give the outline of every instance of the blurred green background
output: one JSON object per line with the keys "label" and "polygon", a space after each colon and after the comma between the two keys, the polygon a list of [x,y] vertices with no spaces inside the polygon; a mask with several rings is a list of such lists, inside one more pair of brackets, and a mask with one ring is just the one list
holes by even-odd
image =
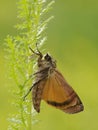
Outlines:
{"label": "blurred green background", "polygon": [[[40,121],[34,125],[34,130],[98,130],[98,0],[56,0],[51,14],[55,16],[55,19],[50,22],[48,26],[47,32],[48,38],[47,44],[45,46],[46,51],[49,51],[57,61],[59,70],[61,71],[67,80],[77,92],[81,98],[85,107],[85,111],[78,114],[72,115],[65,114],[61,111],[51,107],[46,104],[42,102],[41,108],[41,113],[35,117]],[[7,130],[8,123],[7,119],[10,114],[14,111],[10,104],[11,96],[9,92],[9,87],[6,85],[8,84],[6,72],[7,71],[6,62],[4,59],[4,51],[3,53],[4,45],[3,47],[4,42],[3,40],[7,34],[15,35],[16,31],[13,27],[17,22],[17,13],[16,4],[17,0],[0,0],[0,130]]]}

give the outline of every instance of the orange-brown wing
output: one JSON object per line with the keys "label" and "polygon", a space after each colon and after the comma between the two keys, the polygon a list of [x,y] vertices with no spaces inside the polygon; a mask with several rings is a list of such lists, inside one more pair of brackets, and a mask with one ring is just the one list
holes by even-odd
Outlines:
{"label": "orange-brown wing", "polygon": [[61,73],[56,70],[48,79],[45,84],[43,91],[42,98],[44,100],[49,104],[65,112],[70,113],[75,113],[79,112],[83,110],[83,106],[81,101],[77,94],[75,92],[65,80]]}

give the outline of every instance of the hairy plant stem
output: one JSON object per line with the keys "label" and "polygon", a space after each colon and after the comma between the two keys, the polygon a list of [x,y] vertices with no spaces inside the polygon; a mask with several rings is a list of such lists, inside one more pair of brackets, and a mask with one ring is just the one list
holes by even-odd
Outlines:
{"label": "hairy plant stem", "polygon": [[46,38],[45,37],[44,33],[43,33],[46,28],[47,24],[50,20],[53,17],[50,17],[46,19],[44,19],[44,15],[46,15],[49,10],[50,10],[51,6],[54,2],[53,0],[47,3],[47,1],[45,0],[19,0],[18,7],[18,18],[20,19],[20,23],[16,25],[16,28],[20,31],[18,36],[13,37],[9,36],[7,36],[6,41],[7,50],[9,55],[8,56],[10,69],[10,73],[13,80],[15,84],[12,86],[17,86],[17,90],[15,90],[15,99],[14,104],[17,108],[17,114],[13,115],[11,119],[10,117],[10,124],[8,128],[8,130],[31,130],[33,129],[33,125],[32,124],[34,121],[33,117],[32,108],[31,95],[29,96],[28,97],[26,101],[23,101],[23,97],[32,84],[32,80],[30,78],[30,74],[31,76],[33,72],[32,68],[36,65],[35,64],[34,62],[37,60],[30,61],[29,58],[30,54],[31,56],[31,52],[29,51],[29,47],[33,48],[33,50],[35,45],[37,42],[39,47],[40,46],[44,43]]}

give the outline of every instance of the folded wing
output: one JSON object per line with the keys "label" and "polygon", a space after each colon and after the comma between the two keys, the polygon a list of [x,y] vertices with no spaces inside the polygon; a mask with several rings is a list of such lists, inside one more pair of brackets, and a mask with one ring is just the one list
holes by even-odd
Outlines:
{"label": "folded wing", "polygon": [[46,101],[49,105],[53,106],[65,112],[69,113],[73,114],[71,113],[76,113],[82,111],[83,111],[83,106],[81,101],[79,97],[73,89],[66,81],[62,75],[59,71],[55,70],[55,72],[50,76],[49,77],[46,82],[44,86],[43,92],[42,95],[42,99]]}

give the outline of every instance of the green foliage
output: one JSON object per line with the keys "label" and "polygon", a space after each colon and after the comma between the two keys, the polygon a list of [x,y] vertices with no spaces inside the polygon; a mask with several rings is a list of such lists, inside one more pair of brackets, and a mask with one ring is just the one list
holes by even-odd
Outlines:
{"label": "green foliage", "polygon": [[16,112],[10,119],[9,117],[10,124],[8,130],[31,130],[32,128],[32,123],[33,125],[36,120],[34,120],[34,118],[35,112],[33,111],[32,106],[31,97],[29,96],[26,101],[23,101],[23,98],[27,91],[30,87],[32,84],[32,79],[30,79],[30,75],[32,75],[34,66],[35,66],[35,61],[33,58],[32,62],[29,57],[30,57],[31,53],[29,49],[29,47],[33,48],[34,49],[36,43],[38,43],[39,48],[45,42],[46,38],[45,32],[44,31],[46,28],[47,24],[50,20],[52,17],[44,18],[49,10],[50,10],[51,6],[54,2],[53,0],[49,2],[48,0],[48,2],[45,0],[20,0],[18,3],[18,12],[19,24],[16,25],[15,28],[16,27],[18,31],[18,35],[13,37],[11,36],[7,36],[6,40],[7,50],[8,54],[7,57],[9,60],[10,74],[14,82],[12,85],[15,87],[14,97],[14,104],[17,109],[16,108]]}

